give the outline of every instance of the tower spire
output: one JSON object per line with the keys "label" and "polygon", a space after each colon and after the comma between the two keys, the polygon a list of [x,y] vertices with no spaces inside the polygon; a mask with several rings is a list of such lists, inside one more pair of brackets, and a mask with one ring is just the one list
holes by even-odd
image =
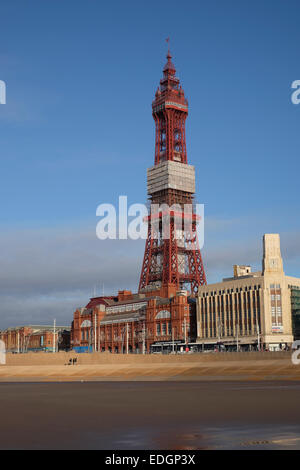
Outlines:
{"label": "tower spire", "polygon": [[172,56],[170,50],[170,46],[169,41],[170,43],[170,39],[169,36],[166,40],[166,41],[168,45],[168,50],[166,58],[167,58],[167,62],[165,65],[164,69],[163,69],[165,77],[166,76],[171,76],[175,75],[176,71],[175,67],[171,60],[172,58]]}
{"label": "tower spire", "polygon": [[169,45],[170,39],[169,35],[166,39],[166,41],[168,45],[168,54],[169,52]]}
{"label": "tower spire", "polygon": [[170,40],[169,36],[166,40],[166,41],[168,45],[168,49],[167,56],[166,56],[168,60],[172,58],[172,56],[170,52]]}

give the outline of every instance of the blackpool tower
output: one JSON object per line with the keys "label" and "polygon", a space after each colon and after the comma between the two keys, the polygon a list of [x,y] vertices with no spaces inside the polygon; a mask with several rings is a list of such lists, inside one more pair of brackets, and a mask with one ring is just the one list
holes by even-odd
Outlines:
{"label": "blackpool tower", "polygon": [[185,124],[188,113],[188,104],[179,80],[176,76],[176,70],[171,60],[172,56],[168,50],[166,65],[163,70],[163,77],[157,90],[152,105],[152,112],[155,123],[155,165],[147,169],[147,186],[149,201],[151,205],[151,213],[148,217],[148,233],[140,279],[139,291],[151,290],[166,285],[175,285],[177,289],[187,289],[192,294],[197,293],[199,286],[206,284],[206,278],[197,236],[197,222],[199,218],[196,213],[194,201],[195,185],[195,168],[187,163]]}

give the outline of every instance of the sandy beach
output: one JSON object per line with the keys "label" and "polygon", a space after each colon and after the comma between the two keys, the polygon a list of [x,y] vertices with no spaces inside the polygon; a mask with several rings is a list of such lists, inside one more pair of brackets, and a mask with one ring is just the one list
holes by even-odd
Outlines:
{"label": "sandy beach", "polygon": [[[88,354],[75,356],[71,353],[53,354],[41,354],[7,355],[7,365],[0,365],[0,412],[3,425],[0,434],[0,449],[7,449],[188,449],[300,449],[300,367],[292,364],[290,353],[224,354],[171,356],[115,356],[107,354]],[[77,365],[68,365],[70,358],[77,358]]]}
{"label": "sandy beach", "polygon": [[300,449],[300,413],[299,400],[300,384],[293,382],[190,382],[124,382],[70,383],[0,383],[0,410],[1,416],[0,449],[210,449]]}
{"label": "sandy beach", "polygon": [[[114,380],[123,381],[147,381],[151,380],[160,381],[188,381],[221,380],[300,380],[300,366],[294,365],[291,360],[291,353],[266,353],[214,354],[209,355],[199,354],[178,356],[166,355],[152,355],[148,356],[100,354],[84,354],[78,355],[70,353],[47,354],[43,353],[32,353],[20,355],[7,354],[7,364],[0,366],[0,382],[43,381],[110,381]],[[75,365],[68,365],[71,358],[76,358],[77,362]]]}

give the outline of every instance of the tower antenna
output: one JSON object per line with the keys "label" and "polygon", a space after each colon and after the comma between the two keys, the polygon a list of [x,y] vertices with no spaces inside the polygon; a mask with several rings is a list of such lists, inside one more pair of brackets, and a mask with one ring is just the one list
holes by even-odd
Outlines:
{"label": "tower antenna", "polygon": [[168,45],[168,55],[170,52],[170,37],[168,37],[167,36],[166,41]]}

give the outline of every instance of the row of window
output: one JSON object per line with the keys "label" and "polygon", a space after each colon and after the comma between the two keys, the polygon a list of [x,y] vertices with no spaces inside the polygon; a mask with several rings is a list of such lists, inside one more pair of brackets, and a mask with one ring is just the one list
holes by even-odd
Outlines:
{"label": "row of window", "polygon": [[233,302],[230,296],[230,302],[223,302],[223,298],[214,297],[207,299],[202,299],[200,306],[200,317],[202,333],[203,337],[220,335],[223,336],[229,336],[235,325],[238,324],[241,333],[246,334],[251,334],[255,329],[257,322],[260,324],[260,306],[259,291],[250,296],[250,292],[246,293],[240,293],[234,296]]}
{"label": "row of window", "polygon": [[[271,307],[272,323],[272,327],[282,326],[282,317],[281,296],[281,288],[280,284],[272,284],[270,285],[271,293]],[[277,292],[275,290],[276,288]]]}
{"label": "row of window", "polygon": [[242,287],[237,288],[225,289],[217,291],[205,292],[203,293],[203,297],[214,296],[218,294],[219,295],[225,294],[229,294],[234,292],[251,291],[253,287],[253,290],[257,290],[261,288],[261,285],[253,285],[255,286]]}
{"label": "row of window", "polygon": [[88,340],[89,338],[89,329],[85,329],[87,330],[81,330],[81,340],[86,340],[84,339]]}
{"label": "row of window", "polygon": [[147,306],[147,302],[138,302],[140,303],[129,304],[120,306],[112,307],[108,307],[106,308],[106,312],[107,314],[112,313],[120,313],[132,311],[136,311],[142,308]]}
{"label": "row of window", "polygon": [[[171,335],[172,331],[171,330],[171,323],[169,322],[167,323],[157,323],[156,326],[156,335],[158,336],[163,335],[161,336],[167,335],[165,334]],[[168,334],[167,332],[168,330]]]}
{"label": "row of window", "polygon": [[282,310],[281,307],[282,306],[276,306],[278,307],[274,307],[270,308],[272,309],[272,315],[275,315],[276,313],[281,315]]}
{"label": "row of window", "polygon": [[281,299],[281,295],[279,294],[276,295],[272,294],[271,296],[271,300],[274,301],[280,301]]}

